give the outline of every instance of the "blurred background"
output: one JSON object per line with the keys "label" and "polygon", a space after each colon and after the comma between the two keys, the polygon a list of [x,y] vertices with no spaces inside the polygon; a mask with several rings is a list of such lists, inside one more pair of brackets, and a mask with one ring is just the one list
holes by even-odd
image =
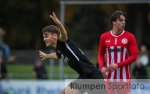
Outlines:
{"label": "blurred background", "polygon": [[[144,61],[146,61],[142,64],[137,63],[137,66],[132,64],[131,68],[132,72],[132,78],[139,78],[139,76],[143,78],[150,78],[150,65],[149,61],[150,37],[149,38],[150,32],[150,0],[0,0],[0,48],[2,52],[2,56],[3,60],[2,60],[5,64],[3,68],[5,74],[3,79],[12,80],[28,80],[47,79],[52,81],[57,80],[61,80],[65,78],[71,79],[77,77],[77,73],[75,71],[68,67],[66,63],[61,60],[45,60],[41,65],[38,63],[42,61],[39,60],[38,51],[41,50],[46,52],[50,52],[45,46],[42,37],[41,29],[47,25],[54,24],[52,20],[48,17],[54,10],[58,17],[65,26],[68,32],[69,36],[78,46],[78,47],[82,49],[91,61],[96,65],[97,63],[97,58],[99,43],[99,38],[101,34],[107,31],[111,28],[110,21],[110,17],[113,12],[120,10],[127,14],[126,30],[129,31],[135,35],[140,50],[144,46],[145,51],[141,55],[145,54]],[[40,71],[35,67],[38,66],[42,66],[42,71],[39,72],[44,74],[44,78],[38,78],[36,72],[36,71]],[[27,94],[25,93],[14,93],[17,94]],[[144,72],[140,73],[142,69]],[[44,94],[50,94],[48,93],[41,93]],[[137,60],[135,63],[139,61]]]}

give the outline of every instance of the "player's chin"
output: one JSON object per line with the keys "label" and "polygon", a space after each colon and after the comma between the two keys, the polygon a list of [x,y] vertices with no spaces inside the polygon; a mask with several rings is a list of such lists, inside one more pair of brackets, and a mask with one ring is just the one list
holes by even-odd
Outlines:
{"label": "player's chin", "polygon": [[46,44],[46,47],[50,47],[51,45],[50,44]]}
{"label": "player's chin", "polygon": [[125,27],[126,26],[122,26],[121,29],[124,29]]}

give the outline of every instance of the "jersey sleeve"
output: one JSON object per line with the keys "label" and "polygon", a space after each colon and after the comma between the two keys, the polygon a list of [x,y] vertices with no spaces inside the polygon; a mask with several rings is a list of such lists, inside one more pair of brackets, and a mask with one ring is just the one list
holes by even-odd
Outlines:
{"label": "jersey sleeve", "polygon": [[136,40],[133,34],[132,34],[130,38],[129,47],[129,54],[131,55],[138,54],[138,48]]}
{"label": "jersey sleeve", "polygon": [[129,43],[128,47],[129,55],[129,59],[128,57],[125,61],[118,63],[117,63],[119,68],[120,67],[133,63],[134,61],[135,63],[138,53],[138,48],[136,40],[133,34],[131,34],[131,36],[129,38]]}
{"label": "jersey sleeve", "polygon": [[104,67],[104,63],[105,49],[105,40],[103,35],[101,35],[100,38],[99,49],[98,56],[98,60],[99,66],[100,68]]}

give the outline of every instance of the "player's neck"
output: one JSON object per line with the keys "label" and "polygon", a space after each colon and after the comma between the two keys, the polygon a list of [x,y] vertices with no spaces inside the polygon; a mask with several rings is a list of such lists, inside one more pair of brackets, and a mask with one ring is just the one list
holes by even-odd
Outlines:
{"label": "player's neck", "polygon": [[56,48],[57,44],[57,39],[56,39],[53,44],[52,47],[55,48]]}
{"label": "player's neck", "polygon": [[118,30],[114,28],[112,30],[112,34],[115,35],[119,35],[124,31],[122,30]]}

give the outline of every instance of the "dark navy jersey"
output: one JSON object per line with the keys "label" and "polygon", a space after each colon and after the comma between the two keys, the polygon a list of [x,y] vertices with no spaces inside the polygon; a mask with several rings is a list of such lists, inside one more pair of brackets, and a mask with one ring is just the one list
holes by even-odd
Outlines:
{"label": "dark navy jersey", "polygon": [[93,71],[93,67],[94,67],[92,63],[91,63],[80,49],[69,39],[65,42],[63,42],[58,39],[57,41],[56,52],[57,55],[60,59],[63,54],[64,58],[67,58],[67,61],[70,67],[77,71],[79,74],[91,73]]}

